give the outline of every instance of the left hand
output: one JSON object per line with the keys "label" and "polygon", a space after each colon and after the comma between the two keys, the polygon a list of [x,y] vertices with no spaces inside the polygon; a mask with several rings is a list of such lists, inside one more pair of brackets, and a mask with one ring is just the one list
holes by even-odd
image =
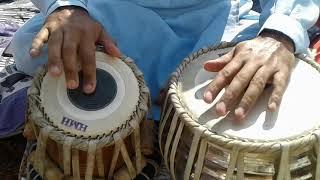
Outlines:
{"label": "left hand", "polygon": [[226,115],[236,100],[241,99],[235,110],[235,119],[239,121],[243,120],[251,109],[264,89],[268,81],[271,81],[273,86],[273,90],[267,106],[269,110],[274,111],[278,108],[287,85],[295,60],[293,52],[294,52],[293,42],[286,37],[273,34],[271,32],[267,32],[254,39],[242,42],[238,44],[227,54],[215,60],[210,60],[205,63],[204,68],[208,71],[215,72],[219,72],[213,81],[208,86],[204,94],[204,101],[211,104],[216,97],[223,88],[226,88],[225,92],[221,98],[217,103],[215,107],[217,114],[222,116]]}

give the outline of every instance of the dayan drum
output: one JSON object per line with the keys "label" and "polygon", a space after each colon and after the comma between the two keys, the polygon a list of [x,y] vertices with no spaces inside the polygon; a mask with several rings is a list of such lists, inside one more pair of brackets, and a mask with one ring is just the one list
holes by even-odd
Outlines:
{"label": "dayan drum", "polygon": [[82,84],[81,71],[80,74],[80,85],[78,89],[74,90],[66,90],[64,75],[59,78],[54,78],[48,75],[46,69],[42,68],[37,74],[35,78],[32,86],[29,90],[28,126],[31,126],[37,137],[37,143],[36,150],[29,155],[28,161],[42,178],[47,179],[60,179],[64,178],[87,179],[97,178],[106,179],[116,179],[114,175],[122,166],[126,171],[126,177],[133,178],[141,171],[145,164],[142,153],[140,134],[141,130],[140,125],[146,120],[146,116],[150,102],[148,89],[145,85],[142,74],[134,64],[130,58],[121,60],[112,58],[104,53],[100,52],[96,52],[97,78],[97,86],[94,93],[88,95],[83,93],[81,89]]}
{"label": "dayan drum", "polygon": [[213,107],[222,94],[223,90],[212,104],[206,104],[202,99],[204,90],[216,74],[211,72],[206,72],[203,68],[203,63],[207,60],[217,58],[225,54],[232,48],[232,44],[222,44],[218,46],[202,49],[186,58],[173,75],[170,81],[166,100],[163,109],[159,133],[161,151],[167,166],[170,170],[174,179],[300,179],[320,179],[320,143],[319,139],[320,113],[318,104],[320,99],[320,82],[319,67],[310,60],[296,58],[296,64],[278,112],[268,112],[266,108],[272,87],[267,87],[253,109],[244,122],[240,124],[233,121],[233,114],[231,110],[225,117],[220,117],[214,113]]}

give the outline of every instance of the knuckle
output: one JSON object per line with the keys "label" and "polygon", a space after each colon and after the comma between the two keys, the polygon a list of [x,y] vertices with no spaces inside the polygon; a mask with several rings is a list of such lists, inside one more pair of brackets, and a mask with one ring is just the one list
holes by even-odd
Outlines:
{"label": "knuckle", "polygon": [[213,82],[212,83],[211,82],[207,88],[207,90],[211,92],[215,92],[219,90],[218,89],[217,85]]}
{"label": "knuckle", "polygon": [[74,50],[75,52],[76,46],[76,45],[72,43],[64,43],[63,46],[63,52],[67,54],[69,54],[73,52]]}
{"label": "knuckle", "polygon": [[246,46],[246,45],[245,41],[238,43],[236,47],[236,49],[240,49]]}
{"label": "knuckle", "polygon": [[85,78],[93,78],[94,77],[96,73],[95,74],[95,69],[94,68],[90,68],[86,67],[88,68],[83,69],[83,74]]}
{"label": "knuckle", "polygon": [[230,78],[232,73],[230,72],[232,71],[225,69],[221,69],[223,70],[219,71],[218,75],[224,79],[229,79]]}
{"label": "knuckle", "polygon": [[224,94],[224,99],[226,100],[230,100],[235,98],[236,96],[236,95],[235,91],[231,89],[227,89],[225,93]]}
{"label": "knuckle", "polygon": [[251,81],[251,85],[257,88],[258,89],[263,89],[266,83],[266,80],[264,78],[260,77],[256,77]]}
{"label": "knuckle", "polygon": [[234,77],[236,78],[233,78],[241,84],[242,84],[247,81],[245,80],[247,79],[245,75],[241,73],[238,73],[240,74],[236,74],[238,75]]}
{"label": "knuckle", "polygon": [[76,72],[76,68],[72,65],[70,64],[64,64],[64,70],[69,73],[66,74],[70,73],[71,73],[71,74]]}
{"label": "knuckle", "polygon": [[97,22],[93,22],[93,27],[97,29],[102,29],[102,25],[101,24]]}
{"label": "knuckle", "polygon": [[46,27],[49,31],[52,35],[53,34],[57,32],[57,31],[61,31],[62,29],[61,24],[56,21],[50,21],[46,26]]}
{"label": "knuckle", "polygon": [[77,26],[68,24],[65,24],[62,28],[64,33],[67,34],[72,34],[72,31],[77,30],[78,32],[79,28],[78,30]]}
{"label": "knuckle", "polygon": [[241,105],[242,107],[246,107],[246,108],[250,106],[254,101],[254,97],[252,96],[244,96],[241,101]]}
{"label": "knuckle", "polygon": [[37,39],[34,39],[32,43],[32,47],[38,47],[42,45],[43,43],[41,40],[36,38]]}
{"label": "knuckle", "polygon": [[82,49],[80,55],[81,53],[82,58],[83,56],[83,61],[86,62],[91,62],[95,60],[94,58],[95,56],[95,51],[91,49]]}
{"label": "knuckle", "polygon": [[280,97],[279,95],[275,93],[276,94],[271,95],[273,96],[271,97],[272,101],[276,102],[277,105],[279,103],[281,98]]}
{"label": "knuckle", "polygon": [[284,87],[285,86],[287,82],[285,78],[275,78],[274,81],[275,81],[274,84],[275,86]]}
{"label": "knuckle", "polygon": [[85,64],[87,66],[91,66],[95,65],[95,60],[93,58],[89,58],[85,57],[86,58],[82,58],[82,64]]}
{"label": "knuckle", "polygon": [[76,28],[78,31],[79,32],[84,35],[86,35],[86,33],[90,32],[90,27],[86,26],[79,26],[81,25],[77,26]]}
{"label": "knuckle", "polygon": [[238,43],[236,47],[235,48],[237,49],[234,49],[238,52],[236,53],[243,53],[244,48],[245,49],[248,49],[247,45],[248,47],[247,43],[248,45],[247,41],[243,41],[243,42]]}
{"label": "knuckle", "polygon": [[48,64],[56,64],[60,61],[60,57],[59,57],[56,55],[50,55],[48,59]]}

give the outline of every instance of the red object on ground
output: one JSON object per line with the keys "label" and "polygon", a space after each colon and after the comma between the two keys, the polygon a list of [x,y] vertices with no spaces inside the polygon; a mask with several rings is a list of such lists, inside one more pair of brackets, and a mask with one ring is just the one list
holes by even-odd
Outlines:
{"label": "red object on ground", "polygon": [[315,54],[315,61],[320,64],[320,36],[317,37],[313,40],[312,41],[310,45],[310,48],[314,50],[312,51],[316,51],[314,52]]}
{"label": "red object on ground", "polygon": [[315,25],[317,30],[311,39],[310,47],[313,51],[314,54],[315,52],[315,61],[320,64],[320,19],[318,19],[317,23]]}

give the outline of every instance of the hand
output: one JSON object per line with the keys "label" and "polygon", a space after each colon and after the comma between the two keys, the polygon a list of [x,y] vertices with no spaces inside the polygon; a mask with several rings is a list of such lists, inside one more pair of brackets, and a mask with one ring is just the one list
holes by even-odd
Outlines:
{"label": "hand", "polygon": [[280,103],[288,82],[295,60],[293,52],[294,50],[292,42],[282,36],[277,36],[271,33],[266,33],[257,38],[240,43],[236,46],[227,54],[215,60],[206,61],[204,68],[208,71],[219,72],[215,79],[208,86],[204,94],[204,101],[211,104],[216,97],[223,88],[226,88],[225,92],[222,97],[216,105],[215,109],[218,115],[224,116],[230,108],[237,100],[241,99],[235,110],[235,119],[239,121],[243,120],[255,103],[259,96],[263,91],[268,81],[271,81],[273,86],[273,90],[268,103],[268,109],[272,111],[276,110]]}
{"label": "hand", "polygon": [[84,80],[83,89],[85,93],[91,93],[95,90],[96,84],[96,64],[95,55],[96,43],[101,43],[104,47],[106,52],[112,56],[120,57],[120,52],[112,40],[104,30],[101,25],[90,18],[88,14],[84,9],[76,7],[69,6],[67,7],[63,7],[58,9],[48,16],[44,25],[40,31],[33,40],[31,49],[30,50],[30,55],[34,57],[39,55],[44,44],[48,42],[48,70],[51,75],[55,77],[60,76],[62,72],[62,69],[64,69],[67,86],[70,89],[74,89],[78,87],[79,83],[78,71],[79,71],[78,65],[81,65]]}

